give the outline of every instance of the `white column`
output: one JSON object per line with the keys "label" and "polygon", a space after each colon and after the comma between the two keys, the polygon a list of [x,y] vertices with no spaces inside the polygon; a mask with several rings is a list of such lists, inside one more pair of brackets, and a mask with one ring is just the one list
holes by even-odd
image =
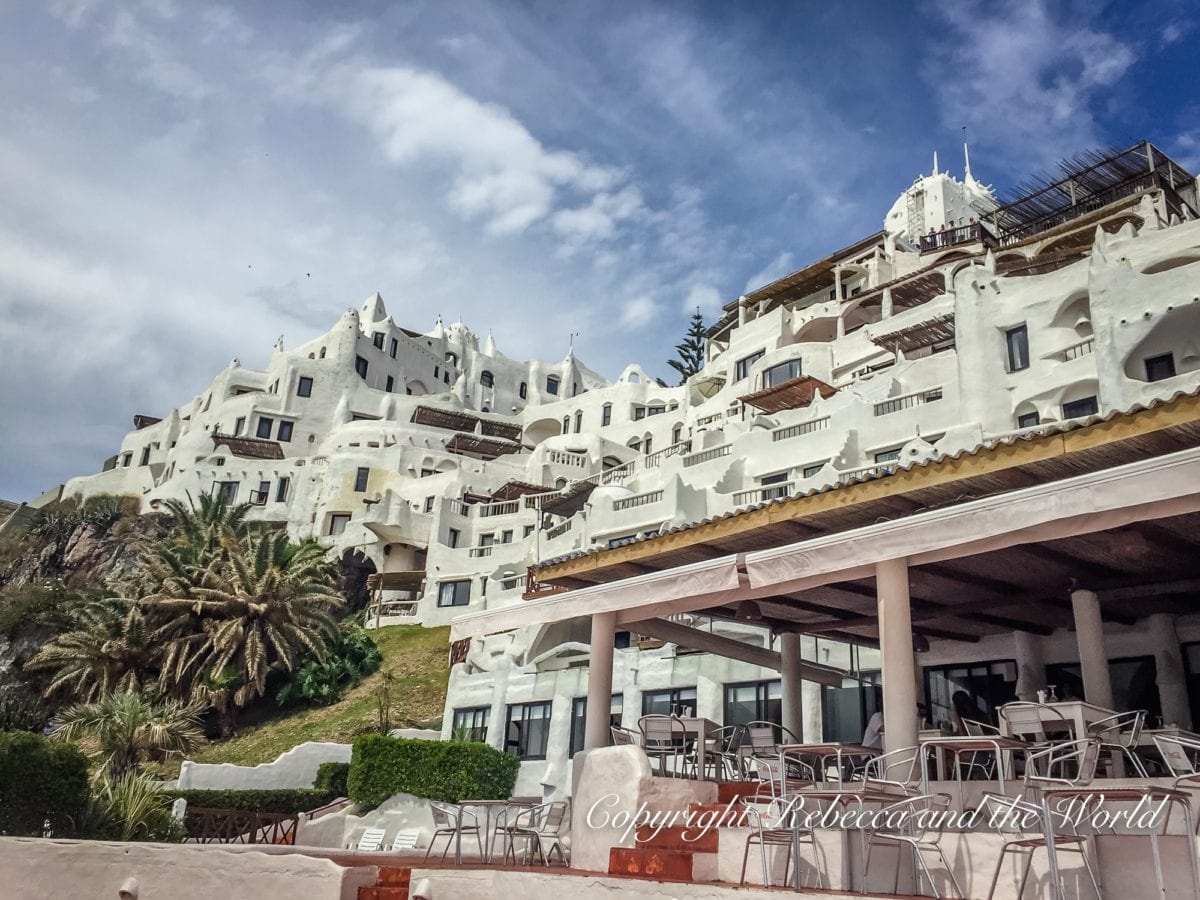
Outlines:
{"label": "white column", "polygon": [[1025,701],[1036,701],[1037,691],[1046,688],[1045,662],[1041,637],[1028,632],[1018,631],[1014,633],[1015,651],[1015,660],[1017,669],[1016,692],[1018,699]]}
{"label": "white column", "polygon": [[842,288],[841,279],[842,269],[840,265],[834,267],[835,287],[835,300],[839,302],[842,300]]}
{"label": "white column", "polygon": [[876,581],[883,688],[884,741],[887,751],[915,746],[918,740],[917,703],[907,559],[900,558],[881,562],[876,565]]}
{"label": "white column", "polygon": [[1168,724],[1173,723],[1188,731],[1193,727],[1187,690],[1183,656],[1175,626],[1175,615],[1163,613],[1157,613],[1148,617],[1146,621],[1151,646],[1155,655],[1157,685],[1161,702],[1163,721]]}
{"label": "white column", "polygon": [[885,288],[882,293],[881,302],[881,318],[886,319],[891,317],[893,313],[893,300],[890,288]]}
{"label": "white column", "polygon": [[610,717],[612,686],[612,676],[616,622],[615,611],[592,614],[591,625],[590,652],[584,743],[585,750],[608,746],[610,742]]}
{"label": "white column", "polygon": [[1084,691],[1088,702],[1101,707],[1112,708],[1114,702],[1104,640],[1103,625],[1098,598],[1093,591],[1080,589],[1071,592],[1071,597]]}
{"label": "white column", "polygon": [[803,741],[803,711],[801,665],[801,634],[784,632],[780,637],[782,704],[782,726]]}

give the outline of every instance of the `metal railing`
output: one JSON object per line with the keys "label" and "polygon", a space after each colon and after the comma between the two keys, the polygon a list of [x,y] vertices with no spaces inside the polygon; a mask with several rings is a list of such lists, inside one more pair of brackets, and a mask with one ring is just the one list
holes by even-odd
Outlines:
{"label": "metal railing", "polygon": [[519,512],[521,508],[521,504],[519,500],[511,500],[484,504],[478,504],[476,507],[481,517],[489,517],[513,514]]}
{"label": "metal railing", "polygon": [[618,511],[652,504],[663,499],[664,494],[664,490],[657,490],[618,500],[614,500],[612,509]]}
{"label": "metal railing", "polygon": [[899,468],[899,460],[892,460],[848,470],[838,473],[838,483],[843,485],[848,484],[864,476],[881,475],[891,474]]}
{"label": "metal railing", "polygon": [[906,409],[938,401],[943,400],[943,388],[939,387],[915,392],[874,404],[874,415],[877,417],[891,414]]}
{"label": "metal railing", "polygon": [[920,236],[919,247],[922,253],[974,242],[982,242],[985,247],[997,247],[999,242],[980,222],[945,229],[944,230]]}
{"label": "metal railing", "polygon": [[735,505],[740,505],[763,502],[790,497],[795,487],[795,482],[781,482],[734,493],[733,498]]}
{"label": "metal railing", "polygon": [[184,813],[184,826],[189,842],[201,843],[254,844],[290,845],[295,843],[298,815],[228,809],[206,808],[193,808],[189,806]]}
{"label": "metal railing", "polygon": [[1093,338],[1089,338],[1063,349],[1060,354],[1063,361],[1069,361],[1093,354],[1095,342]]}
{"label": "metal railing", "polygon": [[820,418],[790,426],[778,428],[772,431],[772,440],[776,442],[827,429],[829,427],[830,417],[826,416]]}
{"label": "metal railing", "polygon": [[587,466],[588,458],[585,454],[580,454],[567,451],[551,449],[547,453],[548,462],[571,467],[584,468]]}
{"label": "metal railing", "polygon": [[573,527],[574,519],[571,518],[551,528],[546,531],[546,537],[549,541],[570,531]]}
{"label": "metal railing", "polygon": [[683,466],[688,467],[719,458],[730,455],[731,451],[731,445],[727,444],[701,451],[685,456],[683,460]]}

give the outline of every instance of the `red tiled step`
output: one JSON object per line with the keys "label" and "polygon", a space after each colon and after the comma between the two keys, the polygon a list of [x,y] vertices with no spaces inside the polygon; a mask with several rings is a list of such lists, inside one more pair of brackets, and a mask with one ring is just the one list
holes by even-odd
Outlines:
{"label": "red tiled step", "polygon": [[693,854],[689,852],[640,848],[610,848],[609,874],[640,877],[685,881],[693,881]]}
{"label": "red tiled step", "polygon": [[409,885],[402,886],[392,886],[358,887],[358,900],[409,900]]}
{"label": "red tiled step", "polygon": [[715,825],[708,827],[699,824],[691,826],[665,827],[657,830],[652,827],[644,826],[637,828],[637,847],[645,849],[653,849],[700,853],[717,853],[719,833]]}
{"label": "red tiled step", "polygon": [[404,868],[398,867],[384,866],[379,869],[377,881],[377,885],[382,886],[401,886],[408,887],[411,881],[411,868]]}
{"label": "red tiled step", "polygon": [[719,782],[717,786],[718,790],[718,802],[725,805],[741,797],[754,797],[758,791],[760,782],[754,781],[747,781],[745,782]]}

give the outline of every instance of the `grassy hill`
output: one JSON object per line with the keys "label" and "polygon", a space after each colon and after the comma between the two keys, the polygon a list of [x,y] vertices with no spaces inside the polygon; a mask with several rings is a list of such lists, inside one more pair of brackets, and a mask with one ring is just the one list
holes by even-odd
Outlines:
{"label": "grassy hill", "polygon": [[391,724],[393,728],[408,727],[440,717],[443,711],[448,677],[449,627],[427,629],[413,625],[398,625],[370,631],[384,658],[381,668],[352,689],[337,703],[324,707],[300,707],[281,712],[258,724],[239,728],[234,737],[226,741],[209,743],[190,757],[196,762],[253,765],[273,760],[280,754],[305,741],[328,741],[349,742],[355,735],[372,730],[378,724],[377,695],[386,673],[391,673]]}

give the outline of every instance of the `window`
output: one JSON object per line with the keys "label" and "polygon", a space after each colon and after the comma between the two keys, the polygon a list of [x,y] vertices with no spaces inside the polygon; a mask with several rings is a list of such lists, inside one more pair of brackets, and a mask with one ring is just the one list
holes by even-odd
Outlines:
{"label": "window", "polygon": [[955,725],[953,696],[960,691],[965,691],[973,704],[979,711],[978,719],[985,722],[997,722],[995,710],[1006,702],[1016,699],[1015,693],[1017,670],[1013,659],[938,667],[928,667],[923,670],[930,721],[934,727],[940,727],[944,721]]}
{"label": "window", "polygon": [[1069,419],[1088,416],[1097,414],[1098,410],[1098,404],[1096,396],[1092,396],[1063,404],[1062,410],[1064,419]]}
{"label": "window", "polygon": [[270,439],[274,425],[274,419],[267,417],[260,417],[257,424],[256,437],[263,439]]}
{"label": "window", "polygon": [[519,385],[518,393],[520,399],[527,399],[527,383],[523,381]]}
{"label": "window", "polygon": [[487,592],[488,578],[487,574],[480,577],[480,592],[481,596],[486,598]]}
{"label": "window", "polygon": [[239,417],[235,420],[235,424],[233,432],[234,435],[241,435],[244,429],[246,420],[245,417]]}
{"label": "window", "polygon": [[636,406],[633,410],[633,419],[636,421],[644,419],[648,413],[644,406]]}
{"label": "window", "polygon": [[151,447],[148,445],[143,448],[140,459],[139,466],[145,466],[149,464]]}
{"label": "window", "polygon": [[647,415],[652,416],[663,414],[666,412],[666,406],[659,404],[648,406]]}
{"label": "window", "polygon": [[745,379],[749,374],[751,369],[755,363],[765,355],[765,350],[760,350],[736,362],[735,367],[735,382]]}
{"label": "window", "polygon": [[506,726],[506,736],[504,750],[526,760],[541,760],[546,758],[546,753],[551,712],[550,701],[509,705]]}
{"label": "window", "polygon": [[895,448],[889,450],[881,451],[874,454],[874,459],[875,463],[882,463],[898,461],[900,457],[901,448]]}
{"label": "window", "polygon": [[602,417],[601,426],[607,426],[611,424],[612,408],[612,403],[605,403],[602,408]]}
{"label": "window", "polygon": [[351,518],[349,514],[335,514],[330,515],[328,535],[341,535],[345,530]]}
{"label": "window", "polygon": [[396,338],[392,338],[390,342],[389,354],[391,358],[395,359],[397,357],[398,347],[398,341]]}
{"label": "window", "polygon": [[436,470],[425,468],[420,469],[420,475],[419,477],[423,478],[432,476],[437,474]]}
{"label": "window", "polygon": [[480,376],[480,382],[482,386],[491,388],[494,387],[494,376],[490,371],[484,370]]}
{"label": "window", "polygon": [[696,709],[696,687],[690,687],[642,692],[642,715],[656,714],[690,716],[694,716]]}
{"label": "window", "polygon": [[546,378],[546,393],[553,395],[558,395],[560,384],[560,380],[559,376],[553,375],[548,375]]}
{"label": "window", "polygon": [[275,502],[284,502],[286,501],[290,484],[290,478],[286,477],[281,477],[278,482],[276,489]]}
{"label": "window", "polygon": [[471,583],[469,579],[441,582],[438,587],[438,595],[437,606],[444,607],[465,606],[469,604]]}
{"label": "window", "polygon": [[672,445],[676,445],[680,443],[682,439],[683,424],[679,424],[673,428],[671,441]]}
{"label": "window", "polygon": [[578,394],[578,384],[573,382],[572,387],[571,396],[573,397]]}
{"label": "window", "polygon": [[394,389],[394,377],[391,375],[387,375],[385,383],[385,391],[391,393]]}
{"label": "window", "polygon": [[653,440],[651,436],[647,436],[644,441],[642,449],[645,454],[648,455],[651,453]]}
{"label": "window", "polygon": [[367,376],[368,366],[368,361],[364,358],[360,356],[355,356],[355,370],[359,376],[365,380]]}
{"label": "window", "polygon": [[512,544],[514,532],[510,529],[506,529],[501,532],[500,544]]}
{"label": "window", "polygon": [[366,492],[370,470],[368,467],[357,467],[354,489],[355,492]]}
{"label": "window", "polygon": [[1029,365],[1029,350],[1027,325],[1023,325],[1005,331],[1008,371],[1014,372],[1026,369]]}
{"label": "window", "polygon": [[490,713],[490,707],[455,709],[453,713],[451,735],[452,739],[483,743],[486,742]]}
{"label": "window", "polygon": [[381,349],[383,348],[384,344],[385,335],[382,333],[373,333],[373,344],[376,348]]}
{"label": "window", "polygon": [[[1161,702],[1157,681],[1157,667],[1155,657],[1150,655],[1136,657],[1112,658],[1108,660],[1109,676],[1113,694],[1113,706],[1122,709],[1147,709],[1147,720],[1151,721],[1162,713]],[[1084,694],[1081,670],[1078,663],[1049,664],[1045,668],[1047,684],[1055,685],[1055,694],[1061,699],[1087,699]]]}
{"label": "window", "polygon": [[308,376],[301,376],[298,381],[297,386],[297,396],[304,397],[311,397],[313,385],[313,378]]}
{"label": "window", "polygon": [[431,496],[425,498],[423,508],[423,512],[427,513],[431,513],[434,509],[435,497]]}
{"label": "window", "polygon": [[580,410],[575,412],[574,423],[574,429],[575,433],[580,433],[582,429],[583,417],[583,412]]}
{"label": "window", "polygon": [[804,467],[802,471],[802,477],[807,478],[814,477],[819,474],[824,467],[826,463],[816,463]]}
{"label": "window", "polygon": [[[787,483],[789,479],[790,471],[785,471],[762,477],[758,480],[763,489],[761,493],[761,500],[767,500],[788,497],[790,493],[790,487]],[[779,485],[779,487],[769,487],[773,485]]]}
{"label": "window", "polygon": [[494,533],[486,533],[478,536],[478,546],[483,547],[492,546],[495,542],[495,538]]}
{"label": "window", "polygon": [[1018,428],[1027,428],[1036,426],[1040,424],[1040,416],[1037,411],[1022,414],[1017,417],[1017,424]]}
{"label": "window", "polygon": [[440,374],[440,367],[435,365],[434,370],[433,377],[436,381]]}
{"label": "window", "polygon": [[763,373],[763,387],[770,388],[802,376],[802,365],[800,359],[795,359],[766,368]]}
{"label": "window", "polygon": [[130,467],[132,460],[132,451],[126,452],[122,455],[122,467]]}
{"label": "window", "polygon": [[570,416],[564,416],[562,420],[562,427],[561,434],[568,434],[570,431]]}
{"label": "window", "polygon": [[265,480],[260,482],[257,490],[251,492],[251,503],[257,505],[265,505],[269,498],[270,492],[270,482]]}
{"label": "window", "polygon": [[765,721],[782,725],[782,693],[780,680],[771,680],[736,684],[725,684],[724,689],[724,725],[745,725],[755,721]]}
{"label": "window", "polygon": [[[587,697],[578,697],[573,700],[572,707],[569,753],[572,757],[583,749],[585,736]],[[621,727],[623,716],[623,694],[616,694],[611,697],[609,723],[611,727]]]}
{"label": "window", "polygon": [[450,373],[447,369],[443,374],[443,380],[445,384],[450,384]]}
{"label": "window", "polygon": [[294,422],[290,421],[280,421],[277,435],[277,439],[281,442],[290,442],[292,438],[294,429]]}
{"label": "window", "polygon": [[523,529],[523,538],[526,538],[533,534],[535,527],[534,525],[526,525]]}
{"label": "window", "polygon": [[1153,382],[1176,376],[1176,371],[1172,352],[1158,356],[1147,358],[1145,362],[1147,381]]}
{"label": "window", "polygon": [[235,503],[238,491],[239,483],[235,481],[222,481],[215,484],[215,492],[218,500],[226,505],[231,505]]}
{"label": "window", "polygon": [[447,546],[451,548],[458,548],[461,536],[460,529],[450,528],[447,534]]}

